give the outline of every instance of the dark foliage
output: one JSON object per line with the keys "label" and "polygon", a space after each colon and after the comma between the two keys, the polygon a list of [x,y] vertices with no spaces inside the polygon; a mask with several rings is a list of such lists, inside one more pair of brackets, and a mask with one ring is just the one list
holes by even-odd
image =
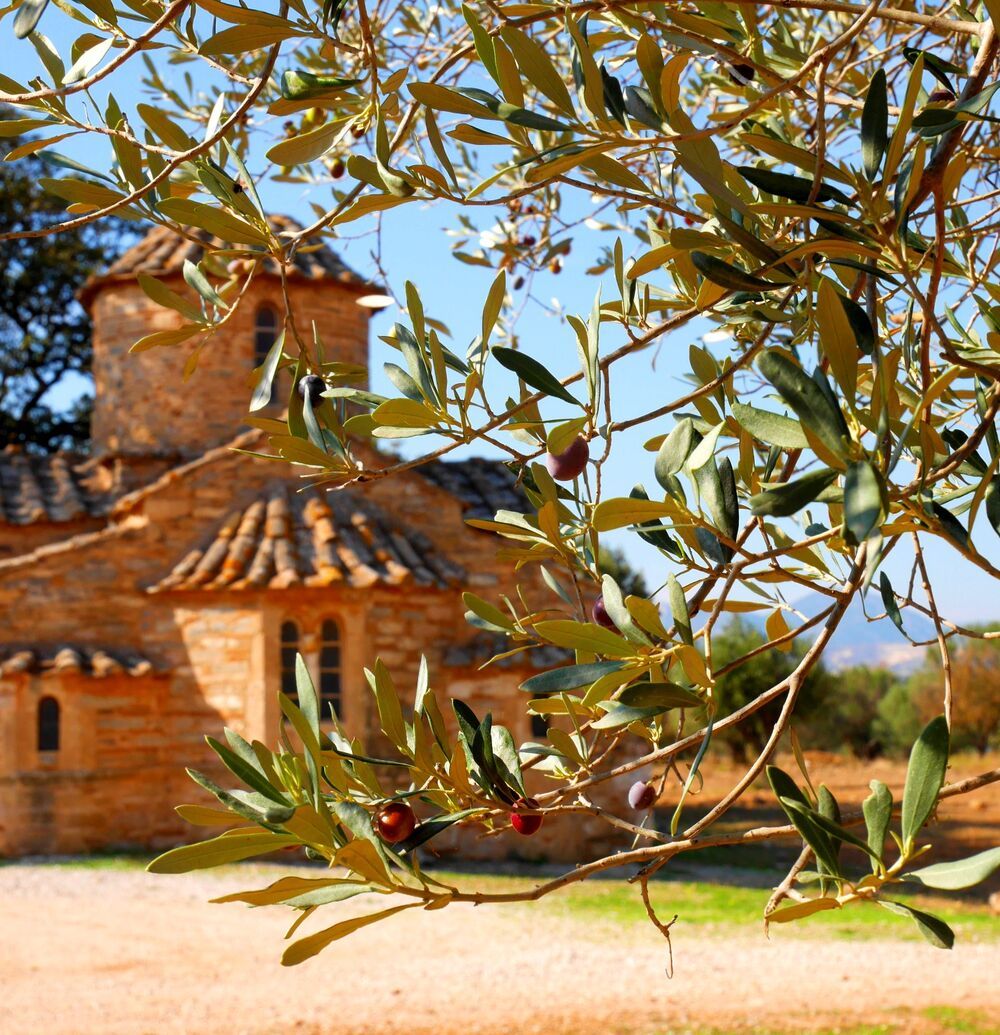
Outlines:
{"label": "dark foliage", "polygon": [[[49,391],[74,373],[89,377],[91,358],[91,322],[74,295],[87,278],[104,267],[134,240],[135,232],[129,223],[114,219],[51,236],[0,242],[0,447],[13,443],[35,452],[85,447],[89,433],[90,395],[85,395],[66,410],[51,404]],[[42,191],[37,180],[57,173],[47,156],[33,156],[11,164],[0,163],[0,226],[6,232],[39,231],[66,219],[64,203]],[[12,149],[25,141],[7,137],[3,142]]]}

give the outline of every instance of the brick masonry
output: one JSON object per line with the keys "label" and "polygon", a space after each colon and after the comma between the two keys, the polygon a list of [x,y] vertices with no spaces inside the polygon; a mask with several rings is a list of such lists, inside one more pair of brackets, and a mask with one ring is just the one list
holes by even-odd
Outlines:
{"label": "brick masonry", "polygon": [[[190,765],[225,781],[203,739],[228,725],[247,738],[272,742],[277,728],[281,623],[294,619],[302,633],[302,649],[315,674],[320,624],[332,618],[339,627],[342,649],[342,718],[350,733],[372,740],[374,721],[362,669],[381,656],[402,691],[414,684],[421,651],[426,653],[437,691],[466,698],[480,713],[490,710],[522,740],[531,736],[518,685],[526,671],[511,667],[485,673],[445,666],[445,652],[470,638],[459,588],[419,585],[413,579],[361,588],[344,583],[276,589],[150,591],[191,550],[204,548],[222,521],[280,480],[300,485],[296,470],[222,448],[244,429],[256,309],[263,304],[282,309],[275,279],[261,276],[227,326],[202,348],[196,370],[182,386],[181,370],[192,349],[187,345],[128,355],[131,344],[145,333],[177,325],[177,316],[152,304],[135,284],[120,279],[92,291],[96,389],[92,468],[120,498],[107,517],[21,526],[0,523],[0,610],[5,616],[0,648],[75,646],[132,652],[150,660],[149,673],[99,675],[51,667],[0,673],[0,854],[82,851],[123,846],[155,848],[206,834],[179,821],[173,807],[207,798],[183,772]],[[511,585],[495,558],[499,541],[464,525],[462,501],[414,472],[371,484],[366,497],[409,529],[415,529],[467,573],[467,584],[486,598]],[[298,321],[318,326],[331,358],[367,363],[367,312],[355,304],[358,286],[297,278],[290,286]],[[586,822],[553,827],[531,843],[532,853],[552,858],[572,855],[599,833]],[[43,696],[60,702],[60,750],[37,750],[37,709]],[[452,838],[441,847],[481,856],[527,850],[513,835],[499,839]]]}

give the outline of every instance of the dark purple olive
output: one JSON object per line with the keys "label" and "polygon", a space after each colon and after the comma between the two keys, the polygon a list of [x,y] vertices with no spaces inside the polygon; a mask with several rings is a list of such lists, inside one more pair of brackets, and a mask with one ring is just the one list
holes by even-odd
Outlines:
{"label": "dark purple olive", "polygon": [[639,810],[646,810],[652,807],[656,800],[657,796],[656,791],[652,784],[640,780],[634,783],[629,790],[628,795],[628,802],[632,809]]}
{"label": "dark purple olive", "polygon": [[304,400],[308,398],[311,405],[314,408],[318,407],[323,401],[323,393],[327,387],[322,377],[314,374],[307,374],[300,381],[298,387],[299,394]]}
{"label": "dark purple olive", "polygon": [[562,481],[571,481],[579,476],[585,469],[589,456],[589,444],[585,438],[579,435],[566,450],[559,454],[547,453],[545,460],[546,466],[550,474],[554,479]]}
{"label": "dark purple olive", "polygon": [[744,85],[754,80],[756,75],[755,70],[753,66],[745,63],[739,63],[731,66],[729,75],[730,79],[740,85]]}
{"label": "dark purple olive", "polygon": [[596,599],[591,609],[591,618],[597,624],[605,628],[612,630],[617,630],[617,627],[608,613],[602,596]]}
{"label": "dark purple olive", "polygon": [[955,94],[950,90],[942,88],[937,88],[928,97],[928,103],[931,104],[935,103],[950,104],[955,101]]}

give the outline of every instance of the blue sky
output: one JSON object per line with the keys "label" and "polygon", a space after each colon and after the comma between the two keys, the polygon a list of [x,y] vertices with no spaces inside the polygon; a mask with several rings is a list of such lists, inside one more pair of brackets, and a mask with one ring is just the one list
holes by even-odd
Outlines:
{"label": "blue sky", "polygon": [[[446,229],[455,226],[453,206],[412,204],[390,212],[384,220],[381,247],[382,261],[397,297],[408,279],[419,285],[426,312],[449,325],[455,350],[462,353],[478,331],[482,304],[494,275],[492,270],[462,264],[451,257]],[[582,273],[614,236],[581,228],[561,275],[537,274],[532,292],[542,304],[527,303],[515,329],[523,347],[563,376],[576,369],[576,347],[573,329],[546,309],[555,296],[564,312],[588,314],[599,281]],[[648,350],[614,366],[615,418],[647,411],[682,393],[689,345],[710,327],[705,324],[666,337],[657,350]],[[939,604],[946,615],[960,622],[985,621],[1000,613],[995,585],[989,578],[934,541],[928,544],[928,561]],[[671,419],[665,425],[649,425],[616,436],[612,462],[605,468],[606,494],[626,494],[637,481],[655,491],[651,454],[641,444],[654,434],[670,430]],[[326,205],[331,195],[325,186],[309,190],[299,186],[266,184],[261,187],[267,209],[282,212],[306,221],[312,217],[310,202]],[[4,72],[22,82],[44,73],[30,42],[7,39]],[[391,307],[373,320],[372,387],[389,390],[381,364],[399,355],[376,340],[400,315]],[[659,584],[670,568],[666,560],[625,532],[618,538],[635,564],[647,572],[651,585]],[[343,240],[339,248],[344,258],[363,274],[374,275],[372,235]],[[87,139],[80,145],[60,145],[64,152],[97,168],[108,163],[110,151],[104,140]],[[76,32],[53,4],[46,13],[42,26],[64,54]],[[899,549],[885,567],[897,588],[905,587],[912,561],[909,549]],[[116,98],[142,101],[138,79],[128,71],[125,78],[110,76]],[[974,536],[978,546],[995,562],[1000,561],[1000,545],[982,520]],[[622,343],[621,332],[607,326],[602,329],[602,352]],[[77,382],[60,389],[58,401],[67,401],[84,386]],[[95,104],[103,110],[108,86],[102,82],[93,92]],[[613,275],[607,274],[602,285],[605,298],[617,295]],[[427,440],[411,440],[402,447],[409,456]],[[489,212],[481,209],[476,216],[483,230],[489,226]],[[886,639],[898,642],[898,633],[884,622]],[[361,224],[351,224],[345,229],[357,235]],[[626,255],[635,248],[625,237]],[[602,217],[611,222],[614,214],[605,211]],[[275,134],[280,132],[280,120],[273,122]],[[474,452],[486,455],[489,450],[476,447]]]}

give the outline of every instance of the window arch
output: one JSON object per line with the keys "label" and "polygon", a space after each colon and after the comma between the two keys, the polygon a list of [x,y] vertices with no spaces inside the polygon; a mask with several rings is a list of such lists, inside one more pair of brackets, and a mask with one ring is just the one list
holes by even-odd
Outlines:
{"label": "window arch", "polygon": [[300,634],[298,625],[293,621],[284,621],[281,626],[280,637],[281,641],[280,656],[281,691],[294,699],[296,695],[296,679],[295,675],[296,657],[300,649]]}
{"label": "window arch", "polygon": [[270,305],[265,303],[256,310],[254,329],[254,366],[258,367],[263,364],[269,351],[277,339],[279,327],[279,319],[277,311]]}
{"label": "window arch", "polygon": [[51,696],[45,696],[40,699],[37,710],[37,750],[41,752],[54,752],[59,750],[60,744],[60,705],[58,700]]}
{"label": "window arch", "polygon": [[342,692],[341,687],[341,669],[340,634],[337,622],[332,619],[327,619],[322,622],[319,661],[319,693],[322,718],[329,718],[331,710],[339,717],[341,713]]}

